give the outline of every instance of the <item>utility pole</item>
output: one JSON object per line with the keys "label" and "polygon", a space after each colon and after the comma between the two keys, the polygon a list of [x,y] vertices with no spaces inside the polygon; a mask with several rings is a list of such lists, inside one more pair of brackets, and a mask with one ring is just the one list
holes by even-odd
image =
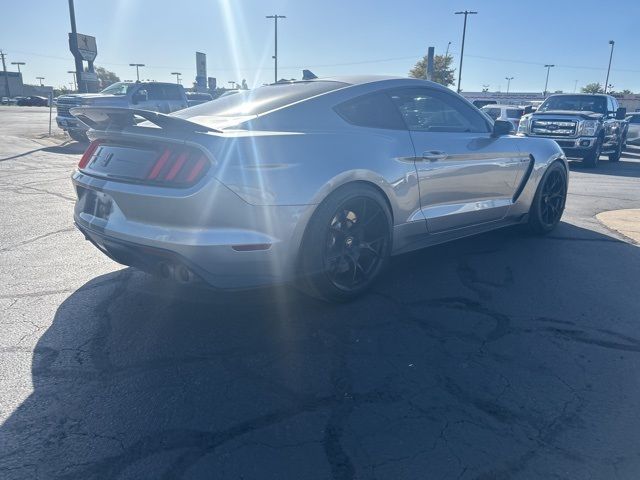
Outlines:
{"label": "utility pole", "polygon": [[1,51],[3,50],[0,50],[0,56],[2,60],[2,65],[4,74],[5,82],[6,96],[10,98],[11,97],[9,84],[8,75],[6,68],[5,58],[6,54]]}
{"label": "utility pole", "polygon": [[614,40],[610,40],[609,43],[611,46],[610,55],[607,73],[604,92],[606,94],[608,90],[609,78],[612,60],[613,50],[614,50],[615,42]]}
{"label": "utility pole", "polygon": [[544,98],[545,97],[547,96],[547,92],[548,84],[550,69],[551,68],[555,67],[555,65],[551,64],[547,64],[543,66],[546,68],[547,68],[547,72],[546,77],[545,86],[543,94]]}
{"label": "utility pole", "polygon": [[179,84],[180,84],[180,78],[179,78],[181,74],[180,72],[172,72],[171,75],[175,75],[176,77],[176,83]]}
{"label": "utility pole", "polygon": [[77,90],[77,86],[76,73],[75,71],[69,71],[66,73],[73,74],[73,86],[74,90]]}
{"label": "utility pole", "polygon": [[20,66],[22,65],[23,66],[27,64],[24,62],[11,62],[12,65],[16,65],[18,70],[19,75],[21,72]]}
{"label": "utility pole", "polygon": [[270,19],[274,19],[275,23],[275,53],[272,57],[274,60],[275,74],[274,72],[275,83],[279,82],[278,81],[278,20],[279,18],[283,19],[288,17],[281,15],[275,14],[264,17]]}
{"label": "utility pole", "polygon": [[140,81],[139,72],[139,68],[141,67],[145,67],[145,64],[137,63],[130,63],[129,66],[133,66],[136,67],[136,71],[137,81],[138,83]]}
{"label": "utility pole", "polygon": [[[82,58],[78,55],[74,54],[76,77],[77,75],[77,82],[80,92],[82,83],[84,70]],[[71,28],[71,32],[75,42],[77,31],[76,25],[74,4],[74,0],[68,0]],[[89,90],[85,88],[84,93]],[[85,83],[86,88],[86,82]]]}
{"label": "utility pole", "polygon": [[510,82],[515,78],[513,77],[505,77],[508,83],[507,85],[507,89],[506,93],[509,94],[510,86]]}
{"label": "utility pole", "polygon": [[464,21],[462,41],[460,62],[459,69],[458,80],[457,93],[461,93],[461,81],[463,61],[465,43],[467,20],[467,15],[474,15],[479,12],[465,10],[453,13],[456,15],[464,15]]}
{"label": "utility pole", "polygon": [[36,77],[36,79],[40,81],[40,85],[41,87],[45,85],[43,85],[43,79],[44,81],[45,77],[38,76],[40,77]]}

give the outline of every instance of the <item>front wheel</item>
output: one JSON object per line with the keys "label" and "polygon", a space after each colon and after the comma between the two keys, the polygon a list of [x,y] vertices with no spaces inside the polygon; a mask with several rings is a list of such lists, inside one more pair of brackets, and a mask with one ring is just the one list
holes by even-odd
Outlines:
{"label": "front wheel", "polygon": [[311,219],[307,228],[301,252],[301,268],[306,281],[306,292],[324,300],[341,302],[351,300],[367,290],[378,277],[386,264],[391,250],[391,234],[392,228],[391,213],[383,195],[374,188],[363,184],[352,184],[340,188],[330,195],[318,208]]}
{"label": "front wheel", "polygon": [[554,162],[547,169],[538,187],[530,208],[528,224],[530,231],[535,234],[545,234],[553,230],[559,222],[561,218],[565,207],[567,191],[567,173],[563,165],[558,162]]}
{"label": "front wheel", "polygon": [[614,153],[608,154],[608,158],[610,162],[618,162],[622,156],[623,144],[621,139]]}
{"label": "front wheel", "polygon": [[584,158],[583,161],[584,165],[589,168],[594,168],[596,167],[602,152],[602,138],[597,139],[593,148]]}
{"label": "front wheel", "polygon": [[75,140],[80,143],[86,143],[90,142],[85,132],[81,130],[69,130],[68,132],[70,136],[73,140]]}

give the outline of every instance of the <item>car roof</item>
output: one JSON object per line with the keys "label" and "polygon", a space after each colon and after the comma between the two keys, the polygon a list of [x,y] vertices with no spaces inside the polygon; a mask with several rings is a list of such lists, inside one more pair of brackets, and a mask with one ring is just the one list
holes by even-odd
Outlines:
{"label": "car roof", "polygon": [[523,106],[519,105],[497,104],[488,104],[481,107],[484,108],[509,108],[520,109],[524,108]]}

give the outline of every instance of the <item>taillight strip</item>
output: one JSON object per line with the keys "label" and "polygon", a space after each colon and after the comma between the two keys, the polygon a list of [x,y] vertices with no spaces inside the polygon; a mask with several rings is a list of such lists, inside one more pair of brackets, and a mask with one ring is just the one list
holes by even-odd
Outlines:
{"label": "taillight strip", "polygon": [[167,162],[171,156],[172,152],[169,148],[166,148],[164,152],[161,156],[157,161],[147,177],[147,179],[156,179],[160,172]]}
{"label": "taillight strip", "polygon": [[100,145],[100,141],[94,139],[91,143],[87,149],[84,153],[78,165],[78,168],[81,169],[85,168],[89,161],[92,157],[96,150]]}
{"label": "taillight strip", "polygon": [[165,177],[165,180],[169,181],[174,179],[186,161],[189,155],[189,152],[182,152],[177,159]]}
{"label": "taillight strip", "polygon": [[195,180],[201,172],[205,166],[207,162],[206,156],[202,155],[197,161],[192,168],[186,179],[187,182],[191,182]]}

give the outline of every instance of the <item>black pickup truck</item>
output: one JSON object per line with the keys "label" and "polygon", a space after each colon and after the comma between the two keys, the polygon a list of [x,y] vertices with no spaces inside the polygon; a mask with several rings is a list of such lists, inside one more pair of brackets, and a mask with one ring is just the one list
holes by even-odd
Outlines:
{"label": "black pickup truck", "polygon": [[587,167],[595,167],[601,155],[606,154],[611,162],[619,161],[626,142],[626,135],[628,128],[626,120],[626,109],[620,108],[616,99],[610,95],[587,94],[559,94],[548,97],[536,112],[522,117],[517,134],[534,137],[542,137],[555,140],[569,158],[580,158]]}

